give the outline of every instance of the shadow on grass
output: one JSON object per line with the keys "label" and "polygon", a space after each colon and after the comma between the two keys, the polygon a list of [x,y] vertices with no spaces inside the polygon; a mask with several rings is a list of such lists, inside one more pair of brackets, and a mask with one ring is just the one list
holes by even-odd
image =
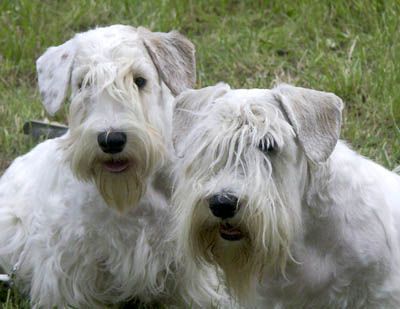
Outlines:
{"label": "shadow on grass", "polygon": [[20,294],[17,289],[9,286],[6,283],[0,282],[0,308],[5,309],[28,309],[30,308],[29,301]]}
{"label": "shadow on grass", "polygon": [[[29,309],[30,307],[29,300],[19,293],[17,289],[13,287],[11,287],[7,284],[3,282],[0,282],[0,309]],[[128,302],[123,303],[118,306],[113,306],[108,308],[132,309],[161,309],[166,307],[159,305],[145,305],[137,300],[134,299]]]}

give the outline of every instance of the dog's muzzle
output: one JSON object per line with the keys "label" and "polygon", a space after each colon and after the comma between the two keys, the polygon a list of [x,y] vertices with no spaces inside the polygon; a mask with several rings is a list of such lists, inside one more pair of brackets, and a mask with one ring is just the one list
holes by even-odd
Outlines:
{"label": "dog's muzzle", "polygon": [[103,152],[107,153],[108,154],[114,154],[122,152],[125,146],[127,139],[127,135],[123,132],[103,132],[99,134],[97,140],[99,145]]}
{"label": "dog's muzzle", "polygon": [[[127,137],[124,132],[112,131],[104,132],[98,134],[97,140],[100,147],[104,153],[111,154],[117,154],[122,152],[125,146],[127,141]],[[120,158],[118,159],[113,158],[104,162],[103,161],[103,166],[108,172],[113,173],[119,173],[123,172],[129,168],[130,164],[129,160]]]}
{"label": "dog's muzzle", "polygon": [[209,207],[213,215],[219,218],[224,219],[232,218],[236,213],[239,209],[238,198],[233,195],[226,193],[221,193],[223,194],[218,194],[211,196],[208,200]]}
{"label": "dog's muzzle", "polygon": [[240,207],[239,199],[235,196],[231,194],[223,192],[225,193],[218,194],[211,196],[208,200],[209,207],[211,211],[214,216],[221,219],[219,229],[219,233],[222,238],[229,241],[236,241],[241,240],[244,236],[240,228],[228,222],[230,220],[225,220],[235,216],[238,211]]}

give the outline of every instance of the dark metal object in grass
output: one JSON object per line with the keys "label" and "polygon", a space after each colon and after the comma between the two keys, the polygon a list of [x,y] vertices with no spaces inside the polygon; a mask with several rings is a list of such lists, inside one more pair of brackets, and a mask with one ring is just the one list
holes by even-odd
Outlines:
{"label": "dark metal object in grass", "polygon": [[1,267],[0,270],[0,282],[3,282],[5,286],[12,287],[14,283],[14,281],[18,267],[19,266],[15,265],[12,270],[10,274],[1,274],[4,272]]}
{"label": "dark metal object in grass", "polygon": [[8,275],[4,274],[0,274],[0,281],[5,282],[6,282],[10,281],[10,277]]}
{"label": "dark metal object in grass", "polygon": [[67,131],[68,127],[60,125],[51,124],[39,121],[29,121],[24,124],[23,129],[24,134],[29,135],[33,137],[33,139],[38,140],[42,138],[49,139],[57,137],[64,135]]}

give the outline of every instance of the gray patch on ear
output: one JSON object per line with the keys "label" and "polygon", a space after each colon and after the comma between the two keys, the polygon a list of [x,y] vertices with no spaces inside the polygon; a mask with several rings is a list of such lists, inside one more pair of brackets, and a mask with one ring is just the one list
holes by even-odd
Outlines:
{"label": "gray patch on ear", "polygon": [[178,148],[178,144],[182,137],[188,133],[190,129],[194,124],[196,119],[196,115],[200,112],[217,98],[222,96],[230,90],[230,85],[223,83],[219,83],[214,86],[207,87],[196,90],[191,89],[183,92],[174,100],[173,125],[173,143],[176,150]]}
{"label": "gray patch on ear", "polygon": [[70,82],[72,66],[76,51],[75,45],[72,39],[61,45],[56,47],[49,47],[44,54],[38,58],[36,64],[38,76],[38,81],[40,93],[42,96],[44,106],[46,110],[50,115],[54,115],[61,107],[62,104],[65,100]]}
{"label": "gray patch on ear", "polygon": [[340,133],[343,104],[342,100],[334,94],[330,93],[286,85],[280,85],[274,89],[276,96],[296,133],[301,145],[309,159],[316,163],[325,162],[333,151],[339,138]]}
{"label": "gray patch on ear", "polygon": [[196,80],[195,47],[188,39],[175,30],[168,33],[152,32],[142,27],[138,28],[138,34],[142,37],[144,44],[161,78],[171,91],[174,96],[176,96],[184,90],[193,87]]}

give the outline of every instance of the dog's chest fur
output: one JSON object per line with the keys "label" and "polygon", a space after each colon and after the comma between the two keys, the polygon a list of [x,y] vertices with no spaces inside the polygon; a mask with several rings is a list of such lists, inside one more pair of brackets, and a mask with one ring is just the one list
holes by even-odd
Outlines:
{"label": "dog's chest fur", "polygon": [[[13,215],[19,219],[15,223],[15,228],[21,224],[27,228],[25,236],[29,238],[24,247],[14,248],[12,261],[19,261],[20,267],[16,275],[17,281],[20,273],[25,278],[40,263],[43,274],[47,273],[46,282],[59,285],[58,291],[68,297],[80,297],[69,295],[63,286],[74,285],[76,290],[85,289],[79,285],[92,286],[97,299],[107,302],[113,302],[116,297],[125,298],[137,296],[145,300],[153,294],[157,294],[157,289],[163,290],[164,279],[160,281],[160,276],[165,277],[164,272],[174,267],[172,263],[174,254],[172,244],[165,239],[169,214],[168,199],[165,194],[169,189],[157,184],[156,190],[152,183],[155,177],[150,177],[148,189],[138,205],[124,214],[120,214],[106,205],[94,184],[78,181],[64,162],[58,140],[50,140],[41,144],[25,156],[20,157],[6,173],[2,179],[2,192],[8,192],[14,190],[30,192],[24,195],[24,201],[16,200]],[[26,205],[26,198],[39,207],[33,212],[21,206]],[[29,166],[24,162],[31,160],[31,156],[38,158],[35,164]],[[36,288],[25,285],[25,291]],[[8,271],[15,265],[8,265]],[[54,301],[59,298],[54,294]],[[23,257],[26,249],[27,255]]]}

